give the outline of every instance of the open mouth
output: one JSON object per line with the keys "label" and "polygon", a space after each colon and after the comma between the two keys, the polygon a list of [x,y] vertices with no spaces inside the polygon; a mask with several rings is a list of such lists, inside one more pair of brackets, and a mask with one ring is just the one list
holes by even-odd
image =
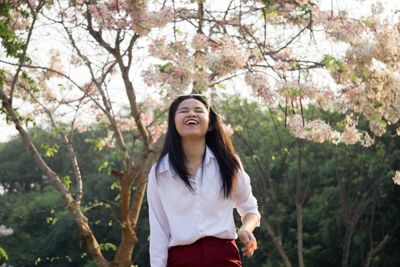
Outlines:
{"label": "open mouth", "polygon": [[191,119],[189,121],[188,119],[185,123],[185,125],[197,125],[200,123],[198,121]]}

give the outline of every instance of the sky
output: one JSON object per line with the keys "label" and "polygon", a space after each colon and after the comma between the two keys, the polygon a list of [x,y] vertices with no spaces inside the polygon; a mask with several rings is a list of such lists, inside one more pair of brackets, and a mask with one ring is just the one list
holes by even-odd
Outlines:
{"label": "sky", "polygon": [[[335,12],[339,10],[348,10],[350,15],[356,18],[356,17],[365,16],[371,13],[371,8],[374,7],[379,9],[379,5],[378,5],[376,0],[321,0],[320,3],[321,9],[326,10],[330,10],[332,7]],[[400,14],[400,0],[381,0],[380,2],[383,9],[383,13],[381,14],[383,17],[387,17],[390,21],[398,21]],[[4,115],[0,115],[0,142],[5,142],[17,135],[17,131],[13,125],[8,125],[6,124]],[[234,90],[240,90],[239,88]],[[394,11],[398,10],[397,13]]]}

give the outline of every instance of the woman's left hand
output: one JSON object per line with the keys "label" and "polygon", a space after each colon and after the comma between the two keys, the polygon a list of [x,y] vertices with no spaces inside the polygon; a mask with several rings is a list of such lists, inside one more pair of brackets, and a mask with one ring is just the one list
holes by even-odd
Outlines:
{"label": "woman's left hand", "polygon": [[255,250],[257,249],[257,242],[252,232],[244,228],[240,228],[237,233],[239,238],[244,245],[244,246],[242,249],[242,251],[243,255],[248,256],[248,257],[253,255]]}

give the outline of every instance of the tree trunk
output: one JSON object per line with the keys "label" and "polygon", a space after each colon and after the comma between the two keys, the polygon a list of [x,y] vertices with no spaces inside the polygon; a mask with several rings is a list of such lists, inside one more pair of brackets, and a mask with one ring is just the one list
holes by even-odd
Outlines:
{"label": "tree trunk", "polygon": [[301,157],[302,157],[301,152],[301,140],[297,139],[297,164],[296,187],[296,211],[297,233],[297,246],[298,266],[300,267],[304,267],[303,250],[303,228],[302,207],[302,198],[303,200],[302,193],[302,178]]}
{"label": "tree trunk", "polygon": [[292,265],[286,253],[285,252],[283,247],[279,239],[276,235],[268,221],[267,222],[264,218],[264,224],[268,233],[272,240],[279,253],[280,256],[283,262],[286,267],[292,267]]}
{"label": "tree trunk", "polygon": [[70,195],[64,197],[64,199],[67,204],[68,208],[73,215],[79,231],[81,239],[85,244],[88,250],[89,254],[95,263],[99,267],[110,267],[109,263],[103,256],[98,243],[93,233],[90,228],[88,221],[86,217],[82,212],[79,204],[74,201]]}

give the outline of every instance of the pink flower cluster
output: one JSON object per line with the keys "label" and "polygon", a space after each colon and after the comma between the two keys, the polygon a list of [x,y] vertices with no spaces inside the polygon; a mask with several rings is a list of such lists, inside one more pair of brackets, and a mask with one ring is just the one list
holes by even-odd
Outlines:
{"label": "pink flower cluster", "polygon": [[284,62],[279,60],[280,61],[277,61],[273,67],[273,70],[279,75],[285,75],[290,68],[290,64],[288,62]]}
{"label": "pink flower cluster", "polygon": [[305,120],[300,114],[296,114],[288,118],[288,122],[289,128],[293,135],[297,138],[304,139],[319,143],[330,142],[337,144],[342,143],[348,145],[352,145],[358,143],[365,147],[370,147],[374,143],[374,139],[371,138],[367,133],[363,134],[356,128],[356,124],[350,120],[347,124],[344,129],[341,133],[335,130],[328,124],[326,122],[319,119],[311,120]]}
{"label": "pink flower cluster", "polygon": [[361,137],[362,137],[355,125],[347,125],[344,130],[341,136],[341,140],[344,144],[351,145],[356,144],[356,143],[361,141]]}
{"label": "pink flower cluster", "polygon": [[209,46],[209,42],[208,37],[203,34],[197,34],[193,37],[192,42],[192,47],[196,50],[202,50],[208,47]]}
{"label": "pink flower cluster", "polygon": [[144,81],[147,85],[152,86],[157,84],[161,84],[167,87],[173,91],[178,91],[176,92],[183,91],[190,84],[191,80],[191,70],[187,68],[183,67],[178,67],[172,65],[164,70],[160,71],[160,67],[154,67],[154,66],[149,69],[142,72],[142,76]]}
{"label": "pink flower cluster", "polygon": [[[145,5],[141,6],[141,8],[135,8],[130,6],[127,1],[112,0],[108,3],[101,3],[89,5],[88,11],[96,22],[98,27],[105,29],[131,29],[142,35],[146,35],[150,32],[152,28],[162,27],[173,20],[174,14],[170,8],[164,8],[159,11],[148,11]],[[131,18],[126,15],[126,11],[128,11],[131,10]]]}
{"label": "pink flower cluster", "polygon": [[285,99],[293,103],[295,107],[299,107],[300,99],[303,105],[315,105],[326,110],[332,110],[334,102],[334,100],[336,97],[331,88],[322,87],[307,81],[301,83],[285,81],[277,85],[279,94],[280,94],[281,98]]}
{"label": "pink flower cluster", "polygon": [[377,136],[382,136],[386,131],[386,124],[382,121],[383,122],[374,121],[376,120],[371,120],[369,123],[369,127],[373,133]]}
{"label": "pink flower cluster", "polygon": [[302,115],[296,114],[288,119],[290,129],[294,136],[298,138],[310,140],[319,143],[323,143],[323,142],[332,140],[334,132],[330,126],[325,122],[321,120],[317,119],[311,121],[303,120]]}
{"label": "pink flower cluster", "polygon": [[246,65],[248,54],[236,44],[227,36],[222,37],[218,43],[213,42],[211,46],[207,37],[199,33],[193,37],[192,46],[198,50],[204,49],[210,46],[210,51],[205,55],[196,53],[194,56],[190,56],[185,42],[179,41],[168,43],[165,38],[157,38],[149,47],[150,54],[162,60],[167,61],[166,65],[154,66],[149,69],[142,72],[143,79],[147,85],[152,86],[156,84],[161,84],[173,90],[182,91],[192,82],[197,89],[206,89],[209,85],[211,75],[216,76],[222,76],[233,73]]}
{"label": "pink flower cluster", "polygon": [[146,10],[142,10],[139,12],[132,12],[132,29],[141,35],[146,35],[150,32],[152,28],[162,27],[173,20],[174,15],[173,11],[169,8],[165,8],[157,12],[149,12]]}
{"label": "pink flower cluster", "polygon": [[212,72],[219,76],[223,76],[227,74],[231,73],[245,66],[249,55],[245,50],[240,48],[231,38],[227,36],[223,36],[220,41],[218,45],[213,47],[211,51],[206,60],[206,63],[210,68]]}
{"label": "pink flower cluster", "polygon": [[271,108],[275,108],[279,106],[281,100],[279,94],[272,90],[267,79],[264,75],[260,74],[253,74],[249,72],[245,74],[245,81],[252,89],[254,93],[264,101],[267,105],[267,106]]}
{"label": "pink flower cluster", "polygon": [[157,39],[156,39],[150,44],[149,49],[150,54],[162,60],[169,60],[174,62],[178,64],[180,64],[185,61],[183,60],[187,60],[188,56],[188,50],[185,45],[185,43],[180,41],[169,43],[167,44],[165,38],[159,38]]}

